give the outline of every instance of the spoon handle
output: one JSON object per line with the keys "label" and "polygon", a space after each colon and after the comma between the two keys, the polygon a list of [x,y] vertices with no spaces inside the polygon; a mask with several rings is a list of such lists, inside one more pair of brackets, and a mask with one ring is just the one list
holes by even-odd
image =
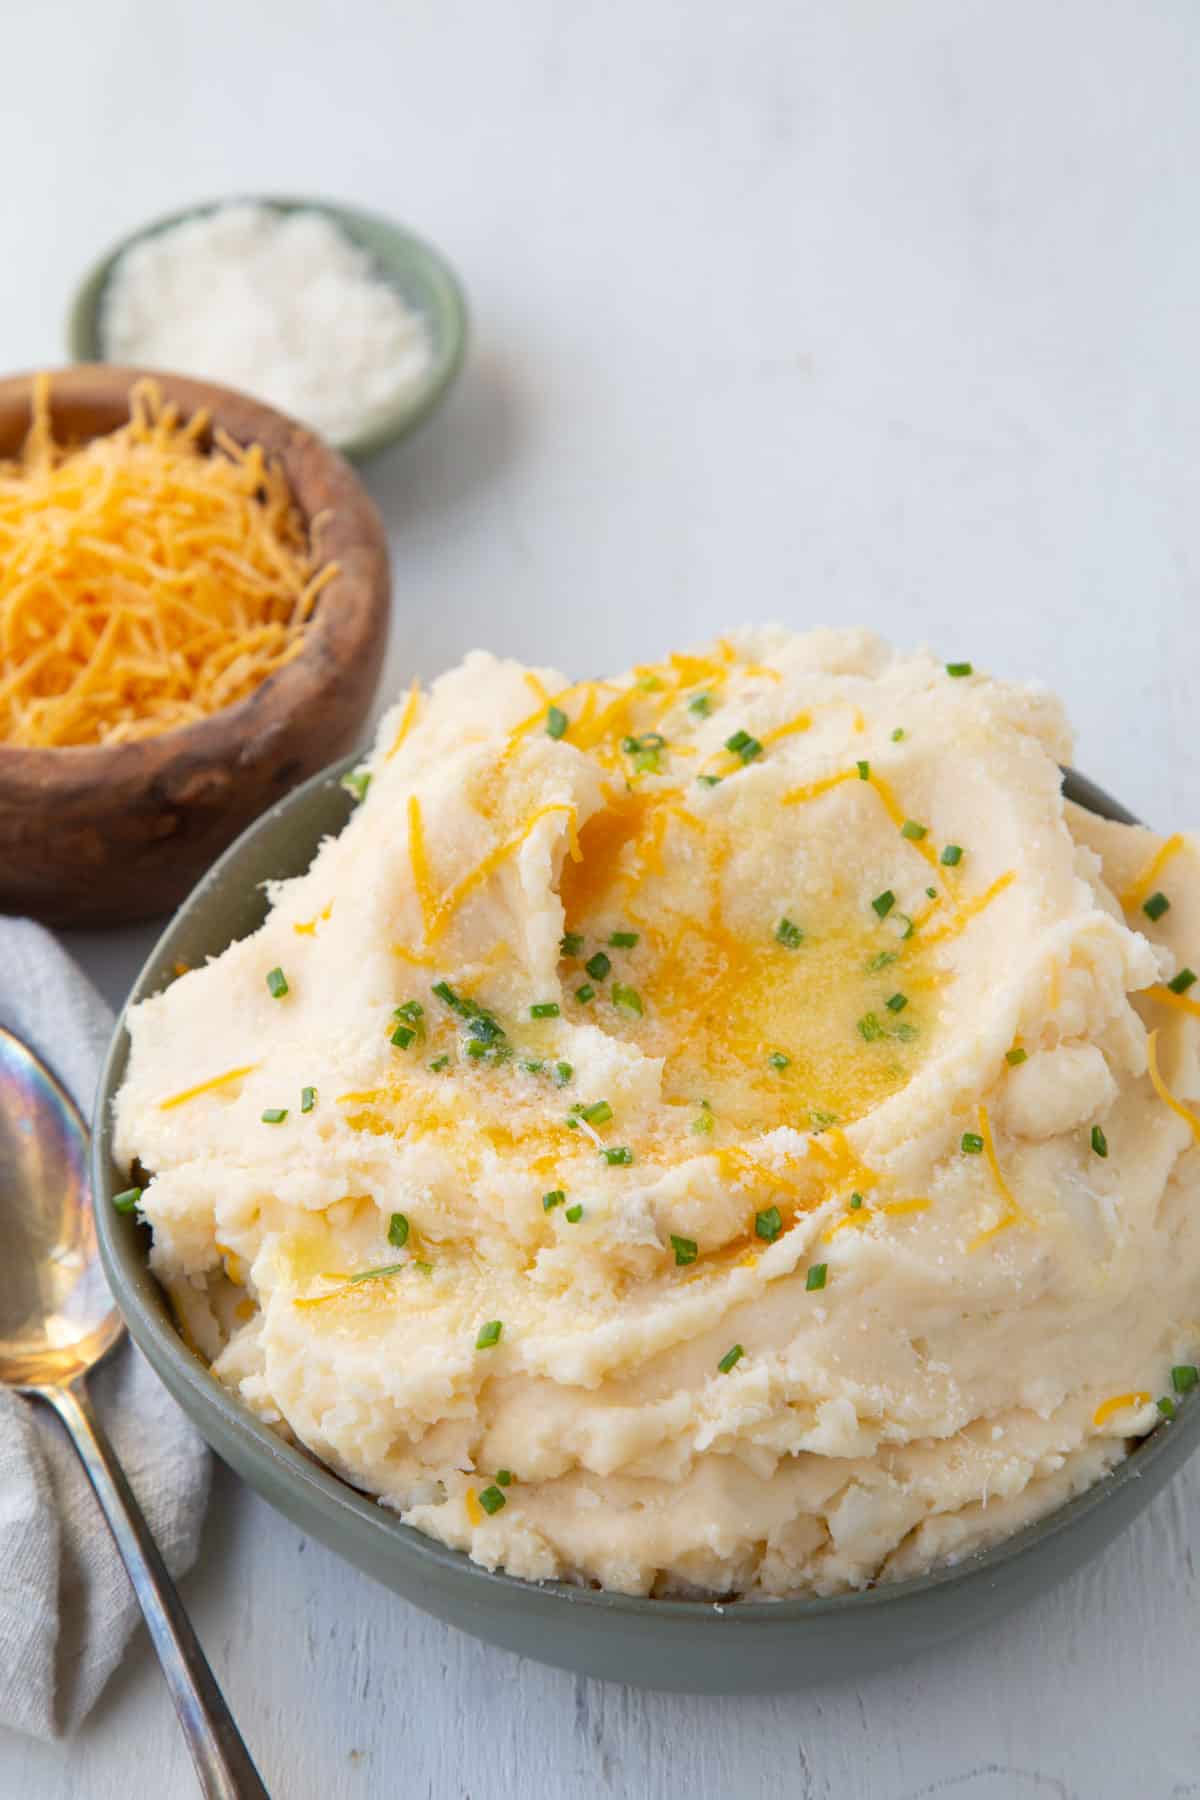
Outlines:
{"label": "spoon handle", "polygon": [[59,1413],[82,1460],[128,1572],[176,1708],[205,1800],[271,1800],[228,1708],[127,1479],[93,1411],[81,1379],[65,1387],[45,1387],[37,1391]]}

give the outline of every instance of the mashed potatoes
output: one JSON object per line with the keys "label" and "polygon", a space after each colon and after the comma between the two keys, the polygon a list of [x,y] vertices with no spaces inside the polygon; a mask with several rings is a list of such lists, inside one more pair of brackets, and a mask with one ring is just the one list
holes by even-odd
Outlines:
{"label": "mashed potatoes", "polygon": [[384,718],[364,803],[303,877],[277,885],[262,929],[132,1012],[130,1069],[117,1103],[119,1156],[152,1172],[141,1205],[154,1230],[153,1265],[214,1374],[258,1412],[423,1531],[522,1577],[587,1579],[627,1593],[825,1594],[919,1571],[1000,1537],[1095,1481],[1189,1384],[1200,1309],[1199,992],[1185,965],[1200,958],[1200,864],[1196,841],[1103,823],[1062,802],[1059,772],[1070,738],[1053,699],[851,633],[760,631],[609,681],[577,683],[478,654]]}

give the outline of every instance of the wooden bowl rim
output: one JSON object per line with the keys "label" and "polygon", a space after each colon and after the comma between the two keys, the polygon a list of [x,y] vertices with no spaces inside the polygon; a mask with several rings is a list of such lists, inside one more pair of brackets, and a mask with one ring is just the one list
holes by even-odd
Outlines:
{"label": "wooden bowl rim", "polygon": [[[320,520],[317,538],[322,561],[338,561],[342,567],[322,592],[298,654],[245,697],[199,721],[119,745],[79,745],[31,748],[0,743],[0,783],[11,798],[19,788],[41,796],[56,786],[82,787],[136,777],[140,785],[168,776],[174,767],[255,743],[285,720],[314,703],[336,680],[357,647],[368,645],[390,597],[386,532],[377,509],[346,459],[304,425],[253,397],[218,384],[146,368],[105,364],[75,364],[44,371],[49,376],[51,412],[85,405],[128,412],[128,393],[137,380],[150,379],[189,415],[202,408],[238,442],[257,441],[282,464],[296,504],[310,530],[314,516]],[[24,399],[27,425],[32,412],[33,383],[40,371],[30,370],[0,379],[0,460],[14,456],[20,442],[6,443],[6,415]],[[316,516],[302,497],[315,478],[324,478],[331,493]]]}

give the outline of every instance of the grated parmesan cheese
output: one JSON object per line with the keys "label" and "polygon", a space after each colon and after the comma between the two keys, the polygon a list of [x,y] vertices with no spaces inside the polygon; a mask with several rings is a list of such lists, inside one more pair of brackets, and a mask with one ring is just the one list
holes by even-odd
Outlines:
{"label": "grated parmesan cheese", "polygon": [[434,355],[426,320],[374,273],[371,259],[327,216],[314,210],[283,213],[261,204],[234,204],[197,216],[132,245],[117,262],[106,291],[101,326],[105,359],[207,378],[255,395],[339,443],[379,422],[424,380]]}

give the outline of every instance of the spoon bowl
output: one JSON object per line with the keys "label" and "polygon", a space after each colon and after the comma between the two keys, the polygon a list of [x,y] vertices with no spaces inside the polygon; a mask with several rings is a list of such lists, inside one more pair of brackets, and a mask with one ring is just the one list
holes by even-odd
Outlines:
{"label": "spoon bowl", "polygon": [[0,1196],[20,1200],[4,1223],[8,1254],[0,1263],[0,1382],[22,1388],[73,1381],[117,1343],[124,1329],[100,1265],[87,1173],[87,1128],[75,1104],[46,1066],[18,1039],[0,1027]]}

